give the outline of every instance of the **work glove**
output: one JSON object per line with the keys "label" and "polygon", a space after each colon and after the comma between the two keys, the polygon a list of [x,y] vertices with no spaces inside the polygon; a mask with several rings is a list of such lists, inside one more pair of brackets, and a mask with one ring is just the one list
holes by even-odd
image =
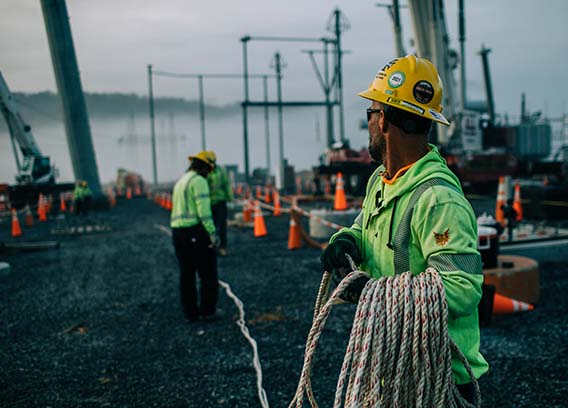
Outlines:
{"label": "work glove", "polygon": [[216,233],[212,233],[214,234],[210,234],[209,237],[211,242],[209,246],[209,248],[219,248],[220,244],[220,240]]}
{"label": "work glove", "polygon": [[340,296],[342,300],[352,303],[357,304],[360,298],[363,289],[367,283],[371,279],[366,276],[361,276],[348,285],[348,286]]}
{"label": "work glove", "polygon": [[362,261],[361,253],[356,243],[354,238],[345,233],[338,236],[323,252],[320,258],[324,271],[332,272],[335,280],[339,281],[352,271],[350,263],[346,256],[346,254],[350,256],[355,264],[360,264]]}

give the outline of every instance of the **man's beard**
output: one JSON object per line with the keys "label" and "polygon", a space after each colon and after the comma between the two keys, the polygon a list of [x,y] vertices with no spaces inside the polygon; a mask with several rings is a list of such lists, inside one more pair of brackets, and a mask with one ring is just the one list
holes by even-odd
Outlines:
{"label": "man's beard", "polygon": [[386,150],[385,138],[381,135],[374,139],[370,136],[369,144],[368,148],[371,159],[377,163],[381,164],[383,162],[383,158]]}

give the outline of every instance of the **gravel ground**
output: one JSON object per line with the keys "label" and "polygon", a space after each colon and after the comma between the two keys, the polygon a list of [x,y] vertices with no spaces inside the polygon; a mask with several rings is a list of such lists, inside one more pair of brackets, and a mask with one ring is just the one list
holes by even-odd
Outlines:
{"label": "gravel ground", "polygon": [[[58,250],[0,255],[0,260],[11,264],[11,271],[0,276],[0,406],[5,407],[255,407],[259,406],[251,348],[234,323],[238,310],[221,289],[219,306],[223,314],[218,321],[189,324],[183,320],[178,300],[178,270],[169,237],[155,225],[168,225],[168,213],[144,198],[119,202],[118,208],[76,220],[59,220],[61,226],[71,222],[112,226],[112,231],[77,235],[51,235],[55,220],[25,232],[25,239],[58,239],[62,244]],[[319,251],[312,249],[287,250],[288,216],[266,217],[269,236],[255,239],[249,229],[229,228],[229,257],[219,259],[220,279],[228,283],[244,303],[251,335],[257,340],[263,371],[265,387],[271,407],[286,407],[294,393],[302,364],[303,348],[311,322],[313,304],[320,280]],[[493,368],[482,382],[484,407],[564,407],[567,391],[567,320],[564,313],[568,305],[568,268],[565,261],[548,263],[544,255],[541,261],[541,301],[534,312],[495,318],[490,327],[482,328],[482,351]],[[334,308],[316,354],[313,376],[314,388],[320,406],[330,407],[355,308],[349,305]],[[9,223],[2,223],[0,240],[8,241]]]}

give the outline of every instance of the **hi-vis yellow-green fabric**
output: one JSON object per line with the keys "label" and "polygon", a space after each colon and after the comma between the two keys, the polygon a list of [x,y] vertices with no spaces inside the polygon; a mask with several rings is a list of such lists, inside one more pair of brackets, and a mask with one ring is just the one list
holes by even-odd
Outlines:
{"label": "hi-vis yellow-green fabric", "polygon": [[73,195],[74,200],[81,200],[87,197],[92,196],[92,192],[88,186],[84,186],[77,185],[74,190]]}
{"label": "hi-vis yellow-green fabric", "polygon": [[[439,272],[443,281],[448,305],[448,332],[468,360],[477,379],[488,370],[488,364],[479,351],[480,337],[477,306],[481,298],[483,280],[481,259],[477,247],[477,225],[473,210],[464,196],[458,179],[447,167],[445,161],[434,146],[430,144],[430,152],[412,165],[405,173],[389,185],[378,175],[385,170],[384,166],[379,167],[369,180],[362,210],[351,228],[344,228],[330,238],[331,243],[339,234],[348,234],[354,238],[361,251],[363,259],[360,269],[367,272],[374,278],[410,271],[414,274],[421,273],[431,266]],[[452,360],[453,377],[458,385],[472,381],[460,360],[454,356]]]}
{"label": "hi-vis yellow-green fabric", "polygon": [[211,205],[208,185],[206,179],[191,169],[179,179],[176,183],[173,190],[171,218],[170,227],[177,228],[190,227],[202,223],[209,235],[215,234],[216,230],[213,221],[211,210]]}
{"label": "hi-vis yellow-green fabric", "polygon": [[215,166],[214,170],[209,173],[207,180],[210,190],[211,204],[213,205],[223,201],[233,201],[233,194],[231,186],[225,169],[219,166]]}

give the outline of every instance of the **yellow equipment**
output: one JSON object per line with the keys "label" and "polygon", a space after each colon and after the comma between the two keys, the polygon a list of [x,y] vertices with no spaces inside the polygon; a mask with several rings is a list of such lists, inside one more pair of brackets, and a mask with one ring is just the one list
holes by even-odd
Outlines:
{"label": "yellow equipment", "polygon": [[197,159],[203,162],[208,165],[212,168],[214,168],[215,164],[211,159],[211,158],[207,151],[202,151],[192,156],[187,157],[189,158],[187,159],[191,161]]}
{"label": "yellow equipment", "polygon": [[429,60],[411,55],[395,59],[386,64],[378,73],[368,89],[358,94],[361,97],[394,107],[449,126],[449,122],[442,114],[443,107],[441,103],[443,94],[443,85],[436,68]]}

